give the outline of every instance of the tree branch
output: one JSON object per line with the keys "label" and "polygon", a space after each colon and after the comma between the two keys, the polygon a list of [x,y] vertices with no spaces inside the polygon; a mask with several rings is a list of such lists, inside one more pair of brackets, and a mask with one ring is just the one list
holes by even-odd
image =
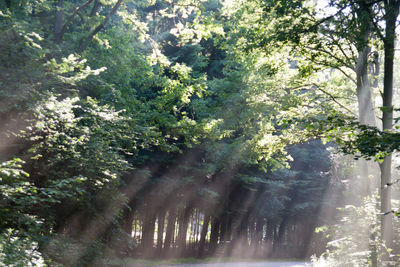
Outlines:
{"label": "tree branch", "polygon": [[58,44],[61,43],[63,36],[65,33],[69,25],[73,20],[76,15],[82,10],[86,8],[93,0],[89,0],[86,2],[81,6],[75,8],[74,12],[70,15],[65,23],[62,28],[58,35],[57,37],[56,35],[56,41]]}
{"label": "tree branch", "polygon": [[[355,84],[357,84],[356,80],[353,78],[340,67],[335,65],[326,63],[327,62],[320,61],[316,61],[314,60],[315,63],[325,66],[328,66],[337,70],[341,72],[341,73]],[[352,68],[350,69],[354,71]]]}
{"label": "tree branch", "polygon": [[[342,54],[346,59],[346,60],[350,62],[354,60],[355,62],[354,58],[354,56],[352,60],[347,54],[342,46],[340,42],[340,40],[334,38],[336,37],[332,34],[330,34],[331,38],[332,38],[332,42],[336,45]],[[351,47],[350,45],[350,49],[351,51]]]}
{"label": "tree branch", "polygon": [[313,84],[313,86],[314,86],[320,91],[329,96],[334,102],[347,111],[351,113],[353,113],[352,111],[336,100],[336,97],[331,94],[323,89],[317,84]]}
{"label": "tree branch", "polygon": [[354,66],[352,66],[348,64],[342,59],[338,57],[329,51],[328,51],[324,49],[316,48],[308,46],[304,47],[306,48],[315,51],[327,54],[328,55],[339,62],[344,66],[348,68],[353,70],[354,72]]}
{"label": "tree branch", "polygon": [[123,0],[118,0],[117,2],[111,10],[106,16],[103,22],[96,27],[82,43],[79,48],[78,51],[80,53],[84,51],[87,47],[90,42],[94,36],[106,26],[111,18],[116,12],[120,6],[123,2]]}
{"label": "tree branch", "polygon": [[101,5],[101,3],[97,0],[95,0],[93,7],[90,13],[90,17],[91,17],[95,16],[99,9]]}
{"label": "tree branch", "polygon": [[[161,56],[159,53],[159,50],[158,45],[144,30],[139,27],[137,27],[137,30],[143,34],[143,35],[150,44],[158,60]],[[135,24],[137,24],[132,19],[128,17],[127,19],[133,24],[136,26]]]}
{"label": "tree branch", "polygon": [[385,40],[385,38],[379,27],[376,22],[372,20],[372,25],[374,26],[375,30],[375,31],[380,39],[384,42]]}

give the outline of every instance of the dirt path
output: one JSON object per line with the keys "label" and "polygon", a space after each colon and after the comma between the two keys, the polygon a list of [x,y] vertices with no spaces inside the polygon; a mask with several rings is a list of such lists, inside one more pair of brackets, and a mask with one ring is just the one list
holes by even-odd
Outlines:
{"label": "dirt path", "polygon": [[[210,263],[190,264],[177,264],[159,265],[156,267],[305,267],[307,263],[303,262],[272,262],[268,261],[270,262],[237,262],[231,263],[227,262],[221,263]],[[129,266],[132,267],[136,267],[134,266]]]}

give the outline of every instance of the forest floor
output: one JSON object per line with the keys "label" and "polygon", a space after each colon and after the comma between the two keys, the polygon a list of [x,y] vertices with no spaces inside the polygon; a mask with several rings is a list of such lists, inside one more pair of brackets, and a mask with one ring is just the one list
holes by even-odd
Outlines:
{"label": "forest floor", "polygon": [[288,260],[273,260],[265,261],[243,260],[238,260],[230,261],[227,259],[217,259],[197,260],[190,261],[190,259],[186,259],[167,261],[148,261],[130,259],[115,265],[111,265],[109,266],[128,267],[145,267],[149,266],[158,267],[303,267],[307,266],[307,261],[295,260],[294,261]]}
{"label": "forest floor", "polygon": [[[166,265],[159,265],[156,267],[305,267],[307,263],[303,262],[285,262],[281,261],[275,262],[267,261],[269,262],[237,262],[215,263],[193,264]],[[136,267],[134,266],[128,266],[131,267]]]}

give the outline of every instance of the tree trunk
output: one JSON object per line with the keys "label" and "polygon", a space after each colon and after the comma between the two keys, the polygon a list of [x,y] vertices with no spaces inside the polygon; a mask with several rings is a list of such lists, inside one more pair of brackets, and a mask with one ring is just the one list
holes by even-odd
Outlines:
{"label": "tree trunk", "polygon": [[261,256],[262,255],[261,251],[263,235],[264,222],[264,218],[260,216],[258,216],[256,220],[256,226],[255,230],[254,243],[255,247],[254,248],[254,256],[257,257]]}
{"label": "tree trunk", "polygon": [[224,236],[225,240],[225,241],[229,241],[230,242],[232,238],[232,224],[233,222],[232,215],[228,214],[227,217],[226,228],[226,232]]}
{"label": "tree trunk", "polygon": [[219,232],[220,225],[220,221],[219,217],[216,216],[215,218],[214,216],[211,222],[211,226],[210,243],[210,248],[209,252],[210,256],[212,256],[216,250],[218,244]]}
{"label": "tree trunk", "polygon": [[56,8],[54,20],[54,40],[56,44],[60,44],[61,42],[61,34],[63,22],[63,4],[64,4],[63,0],[58,0],[57,5],[56,3]]}
{"label": "tree trunk", "polygon": [[194,240],[196,246],[199,241],[199,237],[200,231],[199,232],[200,226],[200,212],[197,208],[196,213],[195,230],[194,235],[195,233],[195,237]]}
{"label": "tree trunk", "polygon": [[181,219],[179,223],[179,228],[177,240],[178,247],[180,251],[180,254],[184,254],[186,247],[187,232],[190,215],[192,210],[190,206],[186,206],[182,215]]}
{"label": "tree trunk", "polygon": [[161,208],[158,215],[158,219],[157,238],[157,253],[159,256],[162,251],[163,243],[164,226],[165,218],[166,211],[162,208]]}
{"label": "tree trunk", "polygon": [[208,227],[210,219],[210,217],[209,215],[205,215],[204,218],[202,229],[201,231],[199,244],[197,257],[202,258],[204,255],[205,244],[206,240],[206,236],[208,231]]}
{"label": "tree trunk", "polygon": [[[244,253],[248,251],[249,245],[248,241],[249,241],[248,229],[250,212],[248,211],[245,213],[239,214],[236,216],[240,216],[239,224],[234,230],[232,236],[232,240],[230,244],[229,249],[227,252],[227,256],[231,256],[232,253],[236,253],[236,252],[238,248],[240,249],[240,253]],[[246,256],[243,254],[241,255],[234,255],[237,256]]]}
{"label": "tree trunk", "polygon": [[[357,10],[357,14],[360,19],[362,19],[360,27],[362,40],[362,43],[358,45],[358,55],[356,67],[355,69],[357,86],[356,90],[358,102],[358,112],[360,124],[365,125],[376,126],[375,114],[371,91],[371,85],[369,79],[369,57],[371,53],[371,49],[368,42],[371,34],[371,23],[369,19],[371,12],[371,8],[363,1],[359,1],[360,8]],[[361,190],[361,196],[368,196],[371,192],[367,160],[361,158],[358,164],[358,172],[359,170],[362,185]]]}
{"label": "tree trunk", "polygon": [[255,245],[256,240],[255,239],[255,230],[256,222],[256,218],[251,218],[250,221],[248,229],[249,235],[250,247],[254,247]]}
{"label": "tree trunk", "polygon": [[150,208],[152,207],[147,207],[147,209],[145,213],[145,217],[143,222],[142,243],[141,242],[143,254],[146,258],[147,257],[151,256],[153,251],[154,236],[155,228],[155,214]]}
{"label": "tree trunk", "polygon": [[99,0],[95,0],[93,7],[90,13],[90,17],[96,16],[96,15],[99,10],[101,6],[101,2],[100,4]]}
{"label": "tree trunk", "polygon": [[285,241],[285,237],[287,224],[287,220],[285,217],[280,224],[278,233],[274,233],[275,237],[276,237],[274,241],[273,248],[274,252],[279,251]]}
{"label": "tree trunk", "polygon": [[267,221],[267,222],[265,234],[264,241],[264,250],[266,251],[266,255],[269,256],[271,255],[273,242],[273,235],[275,226],[269,218]]}
{"label": "tree trunk", "polygon": [[125,253],[129,252],[129,244],[132,237],[133,228],[134,212],[133,206],[128,206],[130,207],[125,207],[123,210],[122,224],[122,228],[125,233],[127,236],[127,238],[124,238],[122,243],[120,245],[119,249],[120,251]]}
{"label": "tree trunk", "polygon": [[375,126],[376,124],[373,102],[372,101],[371,89],[369,80],[368,75],[368,60],[371,49],[368,45],[369,34],[370,35],[369,30],[364,33],[363,39],[365,43],[359,51],[356,68],[357,84],[357,90],[358,108],[359,120],[361,124]]}
{"label": "tree trunk", "polygon": [[171,208],[168,213],[168,219],[166,233],[164,245],[164,251],[163,255],[166,256],[167,256],[169,251],[170,251],[171,245],[174,237],[176,220],[176,213],[174,208]]}
{"label": "tree trunk", "polygon": [[136,203],[133,200],[126,205],[128,206],[123,209],[123,221],[122,225],[124,232],[125,232],[130,236],[132,236],[133,229],[133,225],[135,210]]}
{"label": "tree trunk", "polygon": [[[384,77],[383,100],[383,115],[382,119],[383,125],[383,131],[389,131],[392,129],[393,117],[393,107],[392,103],[393,93],[393,75],[395,35],[396,22],[399,14],[399,10],[400,0],[390,0],[384,2],[386,14],[386,29],[384,41]],[[381,237],[387,248],[393,248],[393,224],[392,226],[393,217],[391,203],[391,169],[392,155],[387,155],[381,165],[381,225]],[[386,260],[388,255],[386,255],[383,260]]]}
{"label": "tree trunk", "polygon": [[227,221],[227,214],[224,213],[221,217],[220,222],[220,242],[223,243],[226,241]]}

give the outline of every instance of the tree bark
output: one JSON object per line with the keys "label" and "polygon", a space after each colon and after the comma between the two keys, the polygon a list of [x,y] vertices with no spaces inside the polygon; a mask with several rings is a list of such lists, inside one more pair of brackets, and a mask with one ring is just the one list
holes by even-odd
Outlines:
{"label": "tree bark", "polygon": [[176,213],[174,208],[172,208],[169,210],[168,219],[166,233],[164,244],[164,248],[163,255],[166,256],[167,256],[171,246],[175,231],[176,217]]}
{"label": "tree bark", "polygon": [[269,218],[267,221],[267,222],[265,234],[264,240],[265,246],[269,252],[272,247],[273,239],[273,230],[275,227],[275,226]]}
{"label": "tree bark", "polygon": [[[384,6],[386,13],[386,23],[384,43],[384,77],[383,100],[383,114],[382,119],[383,127],[383,131],[389,131],[392,129],[393,119],[393,107],[392,103],[393,93],[393,76],[395,35],[396,23],[399,12],[400,0],[390,0],[388,1],[384,1]],[[393,218],[391,202],[391,176],[391,168],[392,156],[388,154],[380,165],[381,169],[381,234],[382,240],[388,248],[393,248]],[[385,256],[386,260],[388,255]]]}
{"label": "tree bark", "polygon": [[198,209],[196,209],[195,221],[194,234],[194,243],[196,246],[199,240],[198,238],[200,225],[200,213]]}
{"label": "tree bark", "polygon": [[255,248],[254,249],[254,256],[257,257],[261,256],[261,251],[263,235],[264,222],[264,218],[260,216],[258,216],[256,220],[255,236],[254,241]]}
{"label": "tree bark", "polygon": [[145,217],[143,222],[142,243],[141,242],[143,254],[146,258],[152,255],[153,245],[154,241],[155,223],[155,214],[151,209],[151,207],[147,207],[147,209],[145,213]]}
{"label": "tree bark", "polygon": [[133,222],[134,212],[131,210],[127,208],[125,208],[123,214],[124,214],[123,219],[123,228],[124,232],[130,236],[132,235],[133,229]]}
{"label": "tree bark", "polygon": [[212,256],[216,250],[218,244],[219,232],[220,224],[220,220],[218,216],[214,216],[211,222],[211,226],[210,243],[210,248],[209,252],[210,256]]}
{"label": "tree bark", "polygon": [[63,20],[63,7],[64,1],[62,0],[58,0],[57,5],[56,3],[56,8],[54,20],[54,40],[56,44],[60,44],[61,42],[60,36],[62,28]]}
{"label": "tree bark", "polygon": [[197,257],[201,258],[204,257],[204,253],[206,240],[206,236],[208,231],[208,227],[210,219],[210,216],[206,214],[204,217],[204,219],[202,229],[201,231],[199,244]]}
{"label": "tree bark", "polygon": [[165,218],[166,211],[162,208],[161,208],[158,214],[158,219],[157,238],[157,251],[159,256],[162,251],[163,243],[164,226]]}
{"label": "tree bark", "polygon": [[[369,58],[371,54],[371,48],[368,44],[371,33],[371,23],[370,19],[371,13],[371,7],[364,1],[358,1],[360,8],[356,10],[360,23],[359,27],[361,32],[362,39],[361,44],[358,44],[358,56],[355,69],[357,86],[356,90],[358,102],[358,110],[359,122],[363,125],[376,126],[376,122],[371,90],[371,84],[369,80]],[[362,185],[361,192],[361,196],[367,196],[371,193],[369,176],[368,165],[367,161],[364,159],[360,159],[358,163],[358,167]]]}
{"label": "tree bark", "polygon": [[278,251],[283,244],[285,240],[285,237],[287,225],[288,221],[287,218],[283,218],[283,219],[279,226],[279,230],[278,233],[274,233],[274,234],[276,237],[274,241],[273,248],[274,252]]}
{"label": "tree bark", "polygon": [[189,220],[192,208],[191,210],[191,208],[189,204],[188,206],[186,206],[182,215],[179,225],[179,229],[178,233],[177,242],[180,252],[180,254],[184,254],[186,247],[187,232]]}
{"label": "tree bark", "polygon": [[[368,44],[369,35],[371,34],[367,28],[363,34],[363,43],[362,48],[359,49],[359,53],[356,66],[356,70],[357,90],[356,88],[358,103],[358,108],[359,120],[361,124],[374,126],[376,125],[374,109],[373,102],[372,104],[371,88],[368,76],[368,66],[369,68],[368,60],[371,50]],[[368,22],[365,23],[369,24]]]}

